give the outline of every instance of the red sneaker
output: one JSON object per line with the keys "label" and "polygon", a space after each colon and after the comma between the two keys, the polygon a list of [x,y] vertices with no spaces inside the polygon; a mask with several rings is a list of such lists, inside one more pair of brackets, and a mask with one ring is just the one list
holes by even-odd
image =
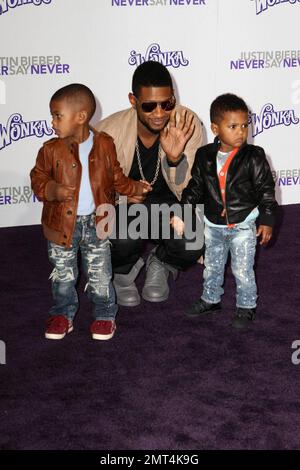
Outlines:
{"label": "red sneaker", "polygon": [[91,325],[90,330],[92,334],[92,338],[98,340],[107,340],[113,337],[114,333],[116,329],[116,325],[115,321],[111,320],[95,320]]}
{"label": "red sneaker", "polygon": [[57,315],[55,316],[50,316],[47,321],[47,328],[45,333],[45,337],[48,339],[63,339],[66,334],[71,332],[72,330],[73,332],[73,324],[72,320],[68,320],[65,316],[61,315]]}

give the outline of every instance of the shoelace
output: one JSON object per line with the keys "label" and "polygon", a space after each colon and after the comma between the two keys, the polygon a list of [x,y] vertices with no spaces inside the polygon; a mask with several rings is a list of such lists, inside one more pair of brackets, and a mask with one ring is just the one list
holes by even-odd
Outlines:
{"label": "shoelace", "polygon": [[153,256],[149,263],[147,270],[149,271],[151,265],[151,270],[153,274],[154,274],[158,273],[162,275],[160,277],[164,276],[165,278],[165,272],[166,268],[154,257]]}

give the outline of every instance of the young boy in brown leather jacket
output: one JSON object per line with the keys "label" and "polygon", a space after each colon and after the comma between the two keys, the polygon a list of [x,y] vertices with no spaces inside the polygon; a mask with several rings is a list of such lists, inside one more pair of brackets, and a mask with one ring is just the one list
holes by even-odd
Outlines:
{"label": "young boy in brown leather jacket", "polygon": [[78,275],[77,255],[80,248],[83,267],[87,277],[87,294],[93,305],[94,320],[91,325],[92,338],[99,340],[107,340],[113,336],[116,328],[115,319],[117,308],[114,291],[111,280],[112,274],[110,252],[110,243],[108,238],[100,239],[96,232],[96,225],[100,218],[95,215],[101,203],[114,205],[115,192],[129,196],[146,194],[150,188],[148,183],[134,181],[124,175],[116,157],[115,145],[111,137],[90,127],[89,122],[96,109],[95,97],[89,88],[81,84],[72,84],[59,89],[50,99],[50,109],[52,117],[52,126],[58,138],[51,139],[39,150],[36,163],[30,174],[33,190],[39,200],[43,202],[42,222],[44,234],[48,242],[48,257],[54,267],[51,276],[54,305],[50,308],[45,337],[49,339],[60,339],[73,330],[73,320],[78,308],[78,298],[75,286]]}

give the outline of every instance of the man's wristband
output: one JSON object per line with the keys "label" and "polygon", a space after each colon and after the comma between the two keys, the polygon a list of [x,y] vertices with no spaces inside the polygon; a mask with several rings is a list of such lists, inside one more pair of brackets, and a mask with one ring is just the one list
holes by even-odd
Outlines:
{"label": "man's wristband", "polygon": [[180,164],[183,159],[184,159],[185,155],[183,152],[179,159],[175,162],[169,160],[167,156],[167,162],[170,168],[171,167],[176,167]]}

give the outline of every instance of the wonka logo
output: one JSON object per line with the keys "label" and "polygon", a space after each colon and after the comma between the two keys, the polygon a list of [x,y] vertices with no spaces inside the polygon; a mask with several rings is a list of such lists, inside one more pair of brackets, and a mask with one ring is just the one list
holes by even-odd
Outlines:
{"label": "wonka logo", "polygon": [[264,12],[270,7],[272,7],[279,4],[288,3],[293,4],[293,5],[297,3],[299,4],[300,0],[255,0],[256,6],[256,15],[258,15],[263,12]]}
{"label": "wonka logo", "polygon": [[294,125],[299,123],[299,118],[295,117],[295,113],[293,109],[287,110],[275,111],[272,104],[269,103],[264,105],[260,113],[260,114],[251,113],[249,118],[252,128],[252,136],[254,137],[261,133],[265,130],[275,126],[285,125],[286,126]]}
{"label": "wonka logo", "polygon": [[40,6],[43,2],[45,4],[49,4],[53,1],[51,0],[0,0],[0,15],[1,15],[5,13],[10,9],[14,8],[28,4],[32,4],[36,6]]}
{"label": "wonka logo", "polygon": [[53,131],[48,125],[45,120],[24,122],[21,115],[16,113],[9,117],[6,127],[0,124],[0,150],[9,145],[14,141],[33,136],[39,137],[43,137],[45,135],[49,136],[52,135]]}
{"label": "wonka logo", "polygon": [[184,56],[182,51],[172,51],[162,52],[159,44],[153,43],[147,48],[145,56],[143,56],[134,50],[130,51],[130,57],[128,61],[129,64],[138,66],[142,63],[150,60],[159,62],[163,64],[164,66],[177,68],[180,66],[186,66],[190,63]]}

